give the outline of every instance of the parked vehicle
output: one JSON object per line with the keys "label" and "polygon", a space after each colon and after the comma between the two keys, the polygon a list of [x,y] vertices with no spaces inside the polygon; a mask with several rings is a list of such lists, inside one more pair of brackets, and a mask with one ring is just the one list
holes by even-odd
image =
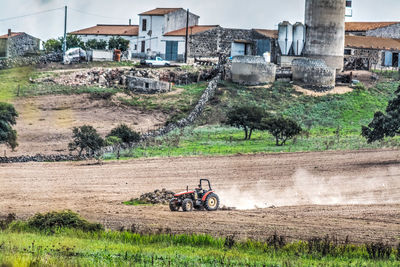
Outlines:
{"label": "parked vehicle", "polygon": [[64,64],[78,63],[87,61],[87,55],[86,51],[81,48],[71,48],[66,51],[64,58]]}
{"label": "parked vehicle", "polygon": [[170,62],[165,60],[160,57],[156,57],[156,59],[154,60],[143,60],[140,62],[142,65],[155,66],[170,66],[171,64]]}

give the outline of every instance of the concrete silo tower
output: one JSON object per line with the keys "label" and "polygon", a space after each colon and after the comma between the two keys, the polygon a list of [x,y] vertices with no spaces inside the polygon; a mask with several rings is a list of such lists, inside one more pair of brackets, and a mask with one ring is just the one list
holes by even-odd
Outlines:
{"label": "concrete silo tower", "polygon": [[345,26],[346,4],[346,0],[306,0],[305,13],[306,35],[306,42],[304,50],[304,56],[311,58],[322,59],[326,62],[327,66],[335,69],[339,71],[343,69],[344,59],[344,48]]}

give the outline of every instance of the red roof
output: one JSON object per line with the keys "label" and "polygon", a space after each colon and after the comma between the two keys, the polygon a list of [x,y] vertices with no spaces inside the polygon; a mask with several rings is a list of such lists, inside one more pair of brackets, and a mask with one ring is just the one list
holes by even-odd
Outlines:
{"label": "red roof", "polygon": [[[199,33],[213,29],[220,26],[216,25],[195,25],[197,26],[193,26],[189,27],[189,32],[188,30],[189,35],[191,35]],[[186,27],[184,28],[166,33],[164,36],[185,36],[186,34]]]}
{"label": "red roof", "polygon": [[346,30],[346,31],[353,32],[361,32],[365,31],[372,30],[389,26],[396,24],[400,24],[400,22],[346,22],[345,26]]}
{"label": "red roof", "polygon": [[108,25],[98,24],[98,25],[88,28],[76,31],[75,31],[68,34],[77,35],[109,35],[128,36],[136,36],[138,35],[139,27],[138,25]]}
{"label": "red roof", "polygon": [[345,47],[354,48],[370,49],[389,50],[393,50],[400,51],[400,40],[398,39],[383,38],[366,36],[345,36]]}
{"label": "red roof", "polygon": [[11,36],[8,36],[8,34],[2,35],[1,34],[0,39],[8,39],[10,37],[13,37],[23,34],[22,32],[13,32],[12,31]]}
{"label": "red roof", "polygon": [[163,16],[170,13],[174,12],[181,9],[183,10],[183,8],[157,8],[140,14],[138,15],[148,15],[159,16]]}
{"label": "red roof", "polygon": [[262,35],[263,35],[270,38],[278,38],[278,30],[274,30],[260,29],[254,29],[254,30]]}

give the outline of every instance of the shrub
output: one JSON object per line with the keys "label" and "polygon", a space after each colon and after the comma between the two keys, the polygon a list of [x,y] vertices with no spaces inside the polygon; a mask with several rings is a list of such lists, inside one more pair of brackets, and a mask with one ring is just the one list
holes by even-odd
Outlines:
{"label": "shrub", "polygon": [[121,37],[113,37],[109,39],[108,47],[110,50],[113,49],[118,49],[122,51],[127,51],[129,47],[129,41]]}
{"label": "shrub", "polygon": [[121,139],[122,138],[120,138],[116,136],[108,136],[105,141],[105,145],[109,146],[118,145],[122,143],[123,143]]}
{"label": "shrub", "polygon": [[302,129],[299,124],[295,121],[291,119],[282,117],[271,117],[273,118],[269,118],[263,119],[261,128],[268,131],[275,137],[276,141],[276,146],[281,146],[285,145],[286,141],[289,140],[294,137],[300,133],[301,133]]}
{"label": "shrub", "polygon": [[107,42],[105,40],[89,39],[85,44],[86,48],[92,49],[96,49],[103,50],[107,48]]}
{"label": "shrub", "polygon": [[92,126],[84,125],[85,126],[78,127],[74,127],[73,130],[73,140],[69,145],[69,150],[71,151],[78,150],[79,156],[81,156],[83,151],[86,151],[87,154],[92,153],[99,149],[104,145],[104,141],[97,132]]}
{"label": "shrub", "polygon": [[125,143],[132,143],[140,141],[140,134],[134,131],[129,127],[125,124],[120,124],[119,126],[111,130],[111,131],[107,136],[107,137],[114,136],[119,138]]}
{"label": "shrub", "polygon": [[97,223],[91,223],[86,220],[82,218],[76,213],[69,210],[58,212],[51,212],[43,214],[38,213],[34,216],[28,220],[28,225],[34,229],[43,230],[54,230],[58,228],[69,228],[76,229],[88,232],[93,231],[97,231],[104,230],[104,228],[101,224]]}
{"label": "shrub", "polygon": [[45,42],[43,42],[43,46],[46,52],[57,52],[62,51],[62,42],[60,40],[54,39],[50,39]]}
{"label": "shrub", "polygon": [[16,119],[18,116],[18,114],[15,109],[13,105],[6,103],[4,103],[0,102],[0,144],[4,144],[10,147],[14,150],[18,145],[17,140],[17,133],[16,131],[12,129],[12,126],[16,124]]}
{"label": "shrub", "polygon": [[8,214],[6,218],[4,220],[0,220],[0,228],[1,230],[5,230],[10,224],[16,220],[16,215],[15,213],[12,213]]}
{"label": "shrub", "polygon": [[400,134],[400,85],[395,93],[396,97],[390,101],[386,109],[386,114],[380,111],[376,112],[372,121],[368,126],[362,126],[362,135],[367,139],[368,143],[372,143],[384,139],[384,137],[393,137],[396,135]]}
{"label": "shrub", "polygon": [[245,106],[236,106],[231,109],[227,114],[227,124],[234,127],[243,129],[245,133],[245,137],[244,140],[251,140],[252,132],[256,129],[260,129],[262,118],[266,116],[266,112],[261,107],[255,106],[247,105]]}

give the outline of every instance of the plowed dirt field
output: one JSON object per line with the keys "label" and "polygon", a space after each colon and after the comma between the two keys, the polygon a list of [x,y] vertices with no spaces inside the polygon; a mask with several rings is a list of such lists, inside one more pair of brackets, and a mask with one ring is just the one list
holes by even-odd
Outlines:
{"label": "plowed dirt field", "polygon": [[[289,240],[323,237],[328,234],[343,240],[348,236],[350,242],[363,242],[380,241],[398,244],[400,237],[400,152],[393,150],[372,151],[243,155],[227,157],[201,157],[144,159],[116,162],[106,162],[102,165],[92,165],[87,162],[6,164],[0,165],[0,217],[14,211],[19,218],[26,218],[37,212],[71,209],[91,220],[100,222],[112,229],[129,228],[134,224],[136,229],[167,229],[175,233],[207,233],[218,236],[233,234],[245,238],[265,239],[275,233],[285,236]],[[210,179],[223,204],[239,209],[213,212],[171,213],[167,206],[126,206],[121,203],[146,192],[164,188],[175,191],[196,187],[199,178],[206,177]]]}

